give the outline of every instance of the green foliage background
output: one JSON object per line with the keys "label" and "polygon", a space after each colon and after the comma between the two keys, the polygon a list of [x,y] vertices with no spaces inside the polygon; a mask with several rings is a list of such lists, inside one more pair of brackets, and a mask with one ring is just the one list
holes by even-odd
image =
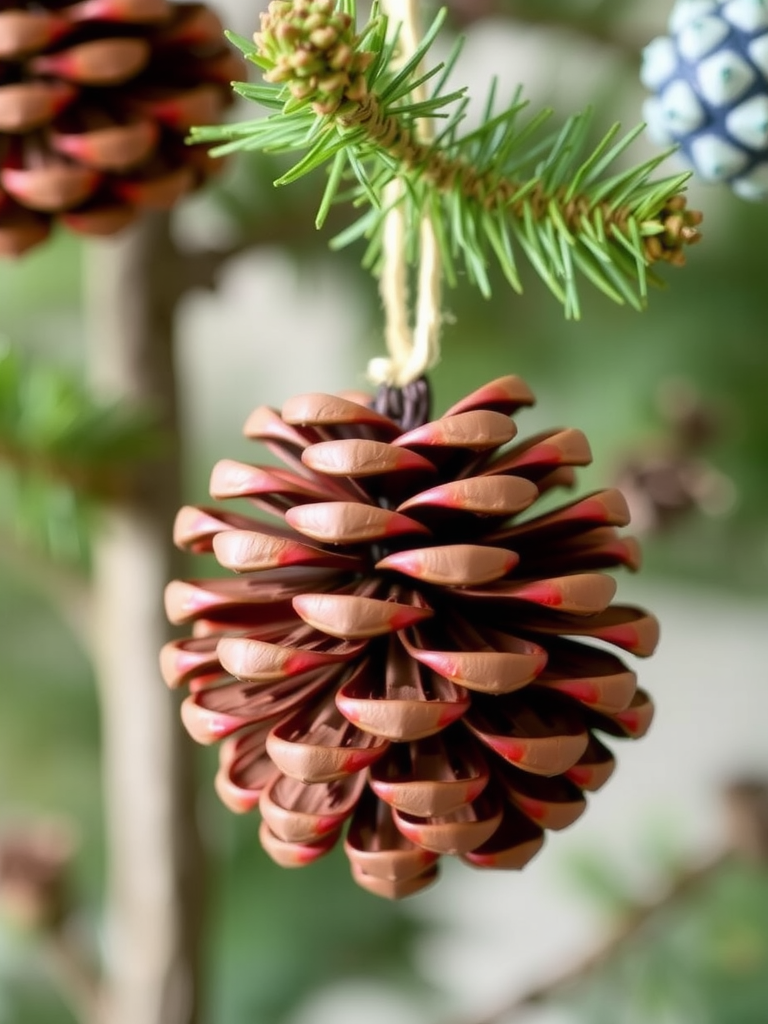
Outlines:
{"label": "green foliage background", "polygon": [[[648,573],[765,598],[768,557],[768,293],[765,286],[768,209],[748,206],[722,191],[694,190],[692,204],[706,210],[705,243],[690,254],[688,270],[665,272],[672,289],[651,294],[650,310],[641,316],[585,291],[581,322],[568,324],[539,281],[528,275],[523,298],[511,295],[499,277],[490,303],[462,285],[445,297],[452,322],[445,331],[443,360],[433,376],[439,408],[474,384],[510,371],[527,377],[541,397],[543,422],[557,418],[586,430],[596,452],[591,482],[603,481],[627,450],[662,432],[653,402],[659,384],[672,376],[688,378],[718,411],[724,427],[707,457],[734,481],[739,503],[724,519],[694,518],[646,545]],[[378,901],[350,885],[343,858],[332,857],[303,872],[285,873],[269,862],[256,843],[256,821],[235,819],[220,807],[210,791],[211,764],[201,765],[200,811],[216,867],[210,899],[210,1017],[217,1024],[279,1024],[300,1001],[331,978],[374,977],[404,988],[432,1014],[433,996],[420,980],[409,952],[419,927],[408,910]],[[0,818],[27,811],[69,815],[80,824],[82,844],[76,879],[96,934],[103,874],[98,766],[98,713],[88,663],[26,571],[2,556],[11,542],[7,517],[0,529]],[[584,1019],[594,1024],[624,1024],[661,1019],[682,1024],[765,1024],[768,1014],[768,884],[764,873],[742,870],[724,875],[698,902],[683,908],[642,941],[629,960],[584,994]],[[78,372],[83,358],[80,324],[80,254],[75,240],[63,235],[16,266],[0,265],[0,332],[29,352]],[[43,984],[30,940],[6,930],[0,932],[0,1024],[71,1024],[69,1012],[50,987]],[[633,4],[618,1],[534,0],[505,7],[533,20],[575,24],[591,34],[631,40],[636,32]],[[303,183],[290,197],[263,188],[269,167],[242,164],[229,180],[226,207],[253,220],[294,212],[304,196],[313,210],[323,182]],[[355,292],[369,296],[372,337],[379,313],[375,289],[354,251],[333,256]],[[603,98],[631,94],[636,73],[630,56],[596,100],[603,128],[616,118]],[[311,212],[306,231],[291,246],[307,272],[330,256],[313,236]],[[199,499],[208,466],[190,466],[190,491]],[[360,343],[359,366],[373,353],[371,344]],[[620,993],[624,1016],[615,1015]]]}

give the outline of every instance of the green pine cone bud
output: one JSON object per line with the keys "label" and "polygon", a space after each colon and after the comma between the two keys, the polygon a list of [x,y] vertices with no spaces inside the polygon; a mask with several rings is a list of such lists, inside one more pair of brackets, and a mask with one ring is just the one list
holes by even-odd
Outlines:
{"label": "green pine cone bud", "polygon": [[294,100],[310,104],[318,115],[332,115],[346,102],[361,103],[368,94],[365,72],[375,56],[371,51],[358,51],[360,37],[356,34],[353,19],[347,14],[336,10],[335,0],[272,0],[266,13],[261,15],[261,31],[253,35],[261,57],[270,64],[264,76],[269,82],[286,84]]}

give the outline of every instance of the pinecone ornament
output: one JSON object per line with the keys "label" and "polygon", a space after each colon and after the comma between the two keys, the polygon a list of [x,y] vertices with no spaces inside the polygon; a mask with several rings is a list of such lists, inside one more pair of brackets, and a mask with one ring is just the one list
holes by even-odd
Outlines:
{"label": "pinecone ornament", "polygon": [[736,194],[751,201],[768,199],[768,2],[764,0],[678,0],[669,19],[669,35],[654,39],[645,50],[641,80],[656,95],[646,103],[644,114],[651,130],[660,142],[678,144],[688,162],[705,181],[728,183]]}
{"label": "pinecone ornament", "polygon": [[216,507],[184,508],[178,515],[175,540],[189,552],[211,552],[235,577],[172,582],[165,599],[172,622],[193,625],[192,637],[167,644],[160,659],[169,686],[190,686],[181,714],[189,733],[202,744],[223,740],[216,789],[225,803],[237,812],[261,807],[261,844],[280,865],[301,866],[330,851],[350,818],[344,845],[356,882],[376,894],[396,898],[415,892],[435,879],[440,854],[455,854],[478,868],[520,868],[538,851],[546,829],[563,829],[585,810],[584,792],[599,788],[612,773],[613,757],[598,735],[638,737],[651,723],[652,704],[620,657],[583,641],[594,638],[644,657],[654,651],[658,630],[655,618],[638,608],[611,604],[616,584],[602,569],[638,565],[638,545],[616,531],[628,521],[626,504],[617,490],[601,491],[544,513],[522,515],[553,488],[572,485],[575,467],[590,462],[588,442],[577,430],[554,430],[516,443],[513,415],[534,398],[522,380],[508,376],[482,387],[430,422],[425,383],[380,391],[372,407],[363,398],[310,394],[288,400],[281,412],[258,408],[245,424],[246,437],[264,443],[283,463],[278,467],[223,460],[213,470],[210,490],[215,499],[246,499],[278,524]]}
{"label": "pinecone ornament", "polygon": [[221,25],[214,13],[201,3],[173,3],[168,0],[80,0],[67,6],[55,0],[9,0],[0,8],[0,254],[17,255],[46,238],[54,219],[83,234],[107,235],[124,228],[142,208],[167,209],[214,171],[214,164],[202,149],[185,147],[184,139],[190,125],[218,120],[230,97],[229,81],[242,76],[242,64],[224,44]]}

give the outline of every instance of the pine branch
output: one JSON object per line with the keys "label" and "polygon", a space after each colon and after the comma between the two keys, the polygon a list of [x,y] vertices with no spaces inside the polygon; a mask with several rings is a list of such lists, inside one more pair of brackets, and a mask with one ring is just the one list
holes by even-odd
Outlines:
{"label": "pine branch", "polygon": [[511,1024],[532,1007],[546,1003],[593,977],[597,972],[613,962],[640,938],[647,926],[654,922],[660,914],[682,904],[714,878],[733,859],[729,853],[719,852],[707,860],[683,869],[671,882],[668,888],[657,899],[644,903],[637,903],[630,908],[621,923],[604,943],[586,955],[584,959],[567,968],[549,981],[534,987],[498,1009],[478,1019],[465,1020],[461,1024]]}
{"label": "pine branch", "polygon": [[[238,124],[193,130],[192,142],[227,141],[212,152],[218,155],[244,150],[303,154],[274,184],[286,185],[323,166],[329,174],[316,223],[322,224],[333,204],[344,200],[364,209],[360,219],[335,239],[337,247],[367,237],[365,265],[377,271],[382,255],[382,231],[387,212],[380,199],[387,184],[397,177],[406,184],[402,201],[408,229],[406,248],[410,262],[417,260],[419,223],[423,211],[429,211],[440,241],[442,262],[449,284],[457,281],[460,265],[486,296],[490,293],[489,266],[495,260],[516,292],[522,290],[517,258],[523,254],[572,318],[580,316],[578,277],[585,277],[614,301],[643,308],[649,283],[661,283],[650,267],[659,262],[684,263],[684,247],[698,240],[701,215],[687,209],[683,191],[688,174],[651,180],[666,153],[619,172],[614,165],[641,130],[641,126],[620,139],[615,125],[594,148],[587,148],[592,113],[575,114],[561,130],[541,135],[551,111],[524,120],[525,103],[517,97],[509,109],[496,112],[493,88],[479,128],[460,135],[468,104],[466,90],[443,91],[460,49],[425,74],[419,71],[443,23],[445,11],[437,16],[418,50],[401,66],[397,65],[397,42],[375,2],[369,23],[357,32],[354,0],[273,0],[252,43],[239,37],[231,37],[246,56],[264,71],[264,85],[237,84],[237,92],[273,112],[266,117]],[[435,140],[420,142],[419,122],[425,118],[438,122]],[[429,82],[432,92],[421,103],[411,99],[415,88]]]}
{"label": "pine branch", "polygon": [[87,547],[88,523],[96,503],[117,500],[132,490],[135,467],[140,460],[154,455],[163,442],[150,416],[117,403],[95,401],[72,374],[41,361],[20,357],[10,348],[0,350],[0,478],[3,482],[0,516],[26,547],[35,547],[61,561],[80,562]]}

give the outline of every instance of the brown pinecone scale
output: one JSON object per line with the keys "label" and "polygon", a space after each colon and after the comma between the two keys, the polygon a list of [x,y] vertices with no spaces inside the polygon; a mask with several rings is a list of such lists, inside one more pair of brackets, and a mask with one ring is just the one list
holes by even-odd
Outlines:
{"label": "brown pinecone scale", "polygon": [[537,515],[534,507],[540,496],[574,483],[574,468],[590,461],[589,446],[580,431],[561,428],[518,441],[513,416],[534,398],[520,378],[504,377],[473,392],[437,419],[428,420],[422,384],[403,397],[393,392],[368,405],[360,398],[310,394],[288,400],[281,412],[259,407],[246,422],[245,433],[280,458],[279,467],[222,460],[211,474],[214,499],[245,499],[268,519],[214,507],[185,507],[178,515],[175,541],[190,552],[211,552],[235,577],[172,582],[167,589],[167,611],[173,623],[192,624],[192,636],[166,645],[160,662],[168,685],[190,687],[181,713],[189,733],[202,744],[222,740],[217,792],[238,813],[261,807],[261,844],[280,865],[300,867],[327,853],[342,837],[355,881],[376,894],[396,898],[418,891],[435,878],[440,855],[457,855],[479,868],[520,868],[539,850],[546,830],[567,827],[584,811],[584,792],[600,788],[615,764],[603,737],[640,737],[649,726],[653,708],[632,670],[606,644],[642,657],[652,653],[658,638],[657,621],[643,609],[612,603],[616,582],[603,570],[638,566],[638,546],[618,531],[629,519],[619,491],[599,491]]}
{"label": "brown pinecone scale", "polygon": [[242,64],[224,44],[221,24],[213,12],[202,3],[174,3],[169,0],[81,0],[70,4],[47,0],[8,0],[0,6],[0,255],[17,255],[44,239],[56,219],[78,233],[101,235],[114,233],[132,221],[141,208],[167,209],[215,170],[204,149],[185,147],[184,137],[192,124],[216,122],[229,101],[231,80],[242,76]]}

